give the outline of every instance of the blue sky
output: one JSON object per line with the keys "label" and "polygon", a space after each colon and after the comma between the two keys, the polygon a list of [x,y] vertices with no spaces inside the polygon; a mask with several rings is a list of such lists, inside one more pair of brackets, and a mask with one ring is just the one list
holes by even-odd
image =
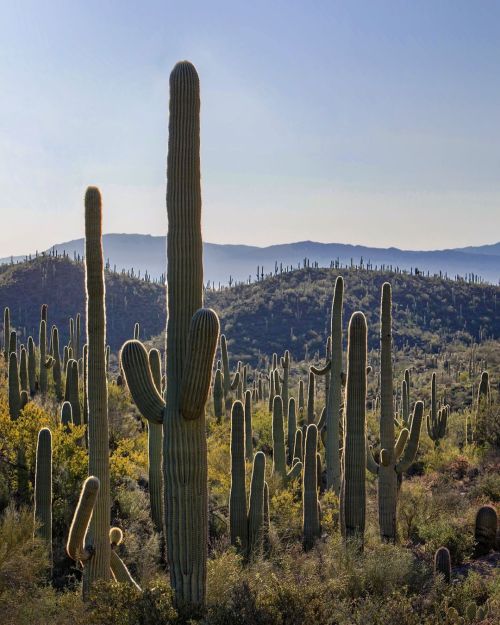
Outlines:
{"label": "blue sky", "polygon": [[166,233],[165,180],[169,72],[178,59],[190,59],[199,70],[202,92],[202,159],[205,241],[263,245],[305,239],[418,249],[430,249],[495,242],[500,234],[500,2],[485,0],[354,1],[182,2],[72,1],[1,2],[0,47],[0,213],[10,226],[0,229],[0,256],[47,248],[50,244],[83,236],[83,192],[88,184],[99,184],[104,198],[106,232]]}

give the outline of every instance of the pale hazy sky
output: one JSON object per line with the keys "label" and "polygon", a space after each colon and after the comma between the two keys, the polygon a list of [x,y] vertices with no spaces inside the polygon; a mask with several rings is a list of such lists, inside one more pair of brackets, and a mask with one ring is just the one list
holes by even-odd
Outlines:
{"label": "pale hazy sky", "polygon": [[83,198],[86,185],[98,184],[104,197],[106,232],[166,233],[165,178],[169,71],[178,59],[190,59],[199,70],[202,92],[202,159],[205,241],[264,245],[305,239],[418,249],[430,249],[496,242],[500,239],[500,0],[238,1],[50,1],[0,0],[0,232],[0,257],[39,249],[83,235]]}

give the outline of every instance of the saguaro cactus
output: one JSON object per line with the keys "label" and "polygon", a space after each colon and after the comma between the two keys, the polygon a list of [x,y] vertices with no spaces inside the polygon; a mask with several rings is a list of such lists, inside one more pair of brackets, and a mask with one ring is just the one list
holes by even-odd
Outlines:
{"label": "saguaro cactus", "polygon": [[214,413],[214,415],[219,423],[224,415],[224,391],[223,386],[222,371],[219,369],[217,369],[215,375],[213,387]]}
{"label": "saguaro cactus", "polygon": [[28,348],[28,371],[29,391],[32,398],[36,393],[36,363],[35,346],[33,338],[29,336],[27,344]]}
{"label": "saguaro cactus", "polygon": [[295,435],[297,427],[296,406],[295,400],[292,396],[289,400],[288,413],[287,438],[288,449],[287,452],[287,461],[289,465],[293,464]]}
{"label": "saguaro cactus", "polygon": [[232,380],[231,379],[231,373],[229,365],[229,360],[226,336],[222,334],[220,336],[220,346],[222,362],[223,384],[225,404],[226,416],[229,416],[231,409],[231,404],[232,400],[231,398],[232,392],[238,389],[240,378],[239,372],[236,372]]}
{"label": "saguaro cactus", "polygon": [[436,447],[438,447],[441,439],[445,437],[448,415],[448,411],[446,407],[439,409],[437,407],[436,378],[436,374],[433,372],[431,383],[431,405],[430,412],[427,416],[426,421],[428,435],[434,442]]}
{"label": "saguaro cactus", "polygon": [[286,482],[298,477],[302,468],[302,462],[294,462],[289,472],[286,469],[286,460],[285,441],[284,426],[283,403],[280,395],[275,395],[273,402],[273,417],[272,426],[273,448],[273,472],[277,474]]}
{"label": "saguaro cactus", "polygon": [[283,375],[281,389],[281,395],[283,403],[284,417],[286,422],[288,420],[289,398],[289,382],[290,360],[290,355],[289,350],[286,350],[283,357],[281,357],[280,362],[281,366],[283,370]]}
{"label": "saguaro cactus", "polygon": [[390,283],[384,283],[382,289],[381,306],[380,351],[381,372],[380,377],[381,392],[380,403],[380,437],[381,445],[380,462],[376,463],[372,455],[371,450],[367,449],[367,466],[370,471],[378,475],[378,505],[380,534],[383,540],[393,542],[397,539],[397,507],[398,477],[409,467],[415,456],[418,448],[423,412],[423,402],[416,402],[411,422],[411,432],[406,429],[401,430],[397,442],[395,438],[393,392],[392,349],[392,295]]}
{"label": "saguaro cactus", "polygon": [[365,316],[360,312],[354,312],[349,323],[348,340],[346,395],[344,438],[343,469],[341,491],[341,518],[344,539],[354,538],[360,541],[362,547],[364,539],[366,504],[365,469],[366,448],[366,380],[367,358],[367,328]]}
{"label": "saguaro cactus", "polygon": [[[158,532],[163,532],[163,503],[162,505],[163,493],[162,460],[163,436],[163,429],[162,424],[152,422],[148,422],[148,474],[151,514],[154,525]],[[158,394],[162,393],[162,382],[161,361],[160,352],[156,349],[149,350],[148,358],[153,380]]]}
{"label": "saguaro cactus", "polygon": [[78,364],[74,359],[70,359],[67,364],[66,373],[66,379],[64,400],[70,402],[72,409],[73,420],[74,424],[78,426],[82,425],[79,392]]}
{"label": "saguaro cactus", "polygon": [[47,343],[47,328],[45,319],[41,319],[39,331],[39,352],[40,356],[39,369],[39,386],[41,394],[46,395],[48,388],[48,378],[47,374],[48,370],[53,364],[53,359],[49,356],[48,358],[46,353]]}
{"label": "saguaro cactus", "polygon": [[62,398],[62,386],[61,363],[60,353],[59,334],[58,329],[55,325],[52,329],[52,354],[53,360],[52,371],[54,383],[54,391],[59,402]]}
{"label": "saguaro cactus", "polygon": [[434,563],[434,576],[442,575],[446,583],[449,583],[451,579],[451,559],[449,550],[445,547],[441,547],[435,552]]}
{"label": "saguaro cactus", "polygon": [[3,328],[4,332],[4,356],[6,361],[8,360],[9,356],[10,331],[10,311],[9,307],[5,307],[4,312],[4,324]]}
{"label": "saguaro cactus", "polygon": [[246,553],[248,545],[248,524],[246,495],[245,472],[245,421],[243,405],[240,401],[235,401],[232,407],[231,422],[231,484],[229,509],[230,517],[230,528],[231,544],[234,545],[244,553]]}
{"label": "saguaro cactus", "polygon": [[176,64],[170,78],[170,108],[167,198],[168,231],[167,254],[168,313],[167,330],[167,383],[164,403],[154,386],[141,343],[128,341],[122,349],[122,364],[132,396],[142,413],[154,422],[164,422],[164,467],[167,550],[171,582],[178,604],[201,605],[205,597],[208,519],[207,458],[205,423],[205,405],[209,390],[213,361],[219,333],[218,316],[211,310],[202,308],[203,285],[199,143],[199,80],[195,69],[188,61]]}
{"label": "saguaro cactus", "polygon": [[27,359],[27,353],[26,348],[22,345],[20,352],[19,376],[20,380],[21,390],[24,391],[29,392],[28,366]]}
{"label": "saguaro cactus", "polygon": [[245,427],[245,456],[248,461],[251,462],[253,461],[253,439],[252,416],[252,393],[249,389],[245,393],[244,413]]}
{"label": "saguaro cactus", "polygon": [[486,505],[481,507],[477,512],[475,520],[475,555],[487,555],[495,546],[498,522],[498,517],[495,509],[491,506]]}
{"label": "saguaro cactus", "polygon": [[[85,272],[87,339],[88,350],[87,359],[88,442],[89,452],[89,475],[97,477],[100,485],[88,534],[88,544],[92,546],[93,554],[85,567],[84,584],[84,596],[92,584],[95,580],[110,580],[110,546],[109,542],[110,518],[109,445],[108,422],[108,400],[105,355],[106,343],[105,291],[103,254],[102,247],[102,217],[101,198],[98,188],[88,187],[85,197]],[[78,362],[74,361],[73,368],[77,371]],[[73,405],[73,420],[75,415]]]}
{"label": "saguaro cactus", "polygon": [[258,555],[261,551],[263,544],[263,528],[265,517],[265,474],[266,458],[264,452],[260,451],[254,455],[253,469],[250,490],[248,520],[248,550],[249,556]]}
{"label": "saguaro cactus", "polygon": [[11,352],[9,356],[8,383],[8,392],[9,412],[11,420],[17,420],[21,409],[21,397],[19,380],[17,356],[15,352]]}
{"label": "saguaro cactus", "polygon": [[327,488],[333,490],[337,495],[340,491],[341,473],[339,445],[340,441],[339,415],[342,401],[342,317],[344,281],[339,275],[336,280],[331,310],[330,358],[323,369],[312,369],[315,375],[326,375],[328,382],[328,393],[326,405],[326,420],[325,425],[326,429],[325,450]]}
{"label": "saguaro cactus", "polygon": [[302,494],[303,502],[303,546],[306,551],[312,548],[316,539],[321,534],[318,494],[317,469],[317,449],[318,431],[317,427],[314,423],[307,426],[305,442],[304,464]]}
{"label": "saguaro cactus", "polygon": [[34,496],[34,517],[37,525],[36,530],[37,535],[42,538],[47,546],[49,553],[50,562],[52,562],[52,437],[51,432],[48,428],[44,428],[39,431],[36,452],[35,485]]}

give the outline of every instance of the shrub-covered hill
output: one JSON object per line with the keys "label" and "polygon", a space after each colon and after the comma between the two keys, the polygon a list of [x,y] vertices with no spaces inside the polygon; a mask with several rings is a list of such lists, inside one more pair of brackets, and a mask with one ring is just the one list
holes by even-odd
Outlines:
{"label": "shrub-covered hill", "polygon": [[[250,285],[241,285],[219,291],[208,290],[204,301],[220,314],[222,329],[228,336],[233,358],[255,361],[260,354],[267,354],[289,348],[296,359],[314,356],[315,352],[323,353],[335,278],[340,272],[345,278],[345,317],[346,321],[354,310],[360,309],[367,315],[370,347],[378,347],[378,321],[380,292],[383,281],[389,280],[393,286],[394,316],[394,335],[397,348],[405,345],[425,347],[426,351],[437,351],[451,340],[469,342],[473,339],[500,338],[500,314],[497,305],[500,287],[383,271],[371,271],[363,269],[304,269],[282,274]],[[84,279],[83,266],[67,259],[45,256],[21,264],[0,266],[0,308],[10,306],[12,322],[24,337],[31,334],[37,337],[41,303],[49,304],[49,324],[55,323],[62,331],[63,342],[67,340],[68,318],[84,310]],[[109,344],[115,351],[131,336],[135,322],[140,321],[142,339],[160,334],[165,328],[165,299],[163,286],[122,274],[108,272],[106,299]]]}
{"label": "shrub-covered hill", "polygon": [[[31,335],[38,338],[38,329],[40,317],[40,306],[45,302],[49,307],[49,325],[56,324],[62,334],[62,344],[68,343],[69,334],[69,318],[84,312],[84,270],[82,264],[71,261],[66,258],[45,256],[18,264],[0,266],[0,307],[10,306],[12,324],[17,330],[22,340]],[[113,350],[119,349],[125,340],[131,337],[135,321],[141,321],[142,336],[147,337],[160,333],[165,319],[165,300],[162,286],[113,272],[106,272],[106,285],[107,339]]]}

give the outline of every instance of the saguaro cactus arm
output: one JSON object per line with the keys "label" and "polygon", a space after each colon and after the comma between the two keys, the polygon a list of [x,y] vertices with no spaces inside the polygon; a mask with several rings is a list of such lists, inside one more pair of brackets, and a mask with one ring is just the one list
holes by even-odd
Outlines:
{"label": "saguaro cactus arm", "polygon": [[191,420],[199,418],[205,407],[209,392],[214,358],[219,334],[219,320],[214,310],[201,308],[192,317],[188,338],[186,363],[183,373],[180,394],[180,408],[182,416],[187,420]]}
{"label": "saguaro cactus arm", "polygon": [[409,437],[403,454],[400,460],[396,466],[396,471],[400,474],[407,470],[414,460],[418,449],[424,406],[423,401],[417,401],[415,404],[413,415],[411,422],[411,428]]}
{"label": "saguaro cactus arm", "polygon": [[75,511],[69,533],[66,549],[69,557],[75,561],[84,562],[88,560],[93,555],[92,550],[86,549],[85,544],[85,538],[97,498],[100,485],[98,478],[91,476],[84,481],[77,507]]}
{"label": "saguaro cactus arm", "polygon": [[141,342],[137,340],[129,340],[124,345],[121,351],[121,364],[133,399],[140,412],[149,421],[156,423],[162,423],[165,405],[166,404],[156,388],[150,368],[147,350]]}

